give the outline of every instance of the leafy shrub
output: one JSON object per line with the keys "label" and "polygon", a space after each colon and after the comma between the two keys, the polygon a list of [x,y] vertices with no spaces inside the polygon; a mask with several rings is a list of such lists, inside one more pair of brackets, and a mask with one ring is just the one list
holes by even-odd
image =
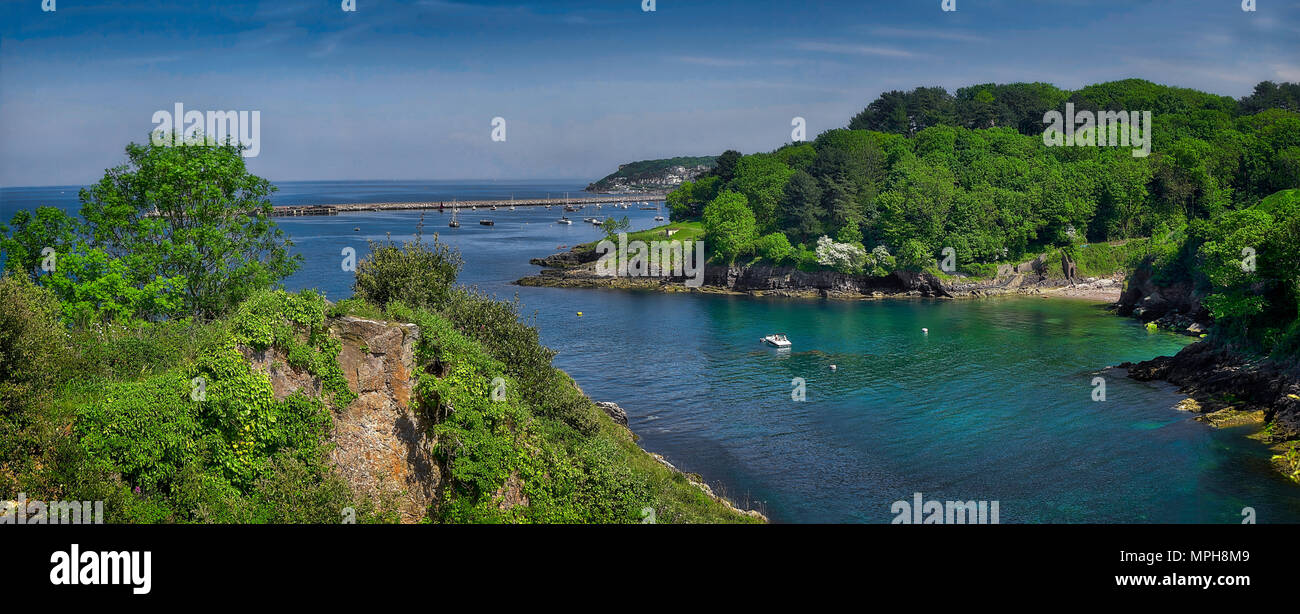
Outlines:
{"label": "leafy shrub", "polygon": [[370,253],[357,264],[353,289],[356,297],[379,306],[386,306],[395,300],[413,307],[441,308],[449,298],[452,286],[463,264],[463,259],[457,251],[440,242],[435,234],[432,243],[425,243],[421,238],[403,243],[370,241]]}
{"label": "leafy shrub", "polygon": [[5,417],[35,402],[35,398],[46,394],[52,381],[60,373],[66,352],[66,334],[59,322],[59,305],[52,293],[35,285],[23,277],[6,274],[0,277],[0,411]]}
{"label": "leafy shrub", "polygon": [[795,251],[784,234],[779,232],[775,232],[762,237],[755,242],[754,247],[757,254],[765,260],[774,264],[780,264],[794,257]]}

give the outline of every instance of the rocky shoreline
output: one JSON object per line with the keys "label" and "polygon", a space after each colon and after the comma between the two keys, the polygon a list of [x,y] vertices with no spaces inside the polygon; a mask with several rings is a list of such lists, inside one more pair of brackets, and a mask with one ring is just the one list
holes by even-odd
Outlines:
{"label": "rocky shoreline", "polygon": [[889,298],[969,298],[1012,295],[1058,296],[1113,303],[1119,299],[1123,285],[1122,276],[1068,279],[1049,275],[1043,257],[1015,266],[1005,266],[994,279],[951,277],[941,279],[928,272],[896,271],[880,277],[825,271],[804,271],[796,268],[765,265],[743,266],[705,265],[701,286],[691,287],[685,277],[614,277],[597,275],[595,268],[596,251],[577,247],[543,258],[532,258],[529,263],[543,267],[539,273],[516,281],[517,285],[570,288],[604,288],[647,291],[858,300]]}
{"label": "rocky shoreline", "polygon": [[1124,363],[1117,366],[1128,371],[1129,376],[1140,381],[1164,380],[1178,386],[1179,392],[1188,395],[1188,399],[1179,404],[1179,409],[1195,413],[1197,420],[1217,428],[1250,425],[1262,427],[1249,436],[1270,446],[1275,453],[1272,461],[1277,470],[1300,483],[1300,364],[1284,364],[1265,358],[1252,357],[1207,339],[1187,346],[1173,356],[1164,356],[1136,363]]}

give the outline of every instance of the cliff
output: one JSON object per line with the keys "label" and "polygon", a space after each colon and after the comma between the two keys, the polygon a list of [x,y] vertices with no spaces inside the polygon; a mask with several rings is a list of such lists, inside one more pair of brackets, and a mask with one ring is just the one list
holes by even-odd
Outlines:
{"label": "cliff", "polygon": [[[336,359],[354,399],[332,412],[333,426],[329,433],[330,465],[346,482],[354,494],[368,499],[377,509],[395,510],[403,523],[416,523],[427,519],[433,506],[454,504],[455,495],[448,479],[454,470],[436,451],[440,440],[436,417],[423,410],[419,377],[452,381],[452,364],[422,365],[417,351],[422,336],[418,325],[344,315],[326,319],[327,334],[341,345]],[[261,351],[241,346],[240,351],[254,368],[269,378],[275,399],[284,399],[299,392],[318,398],[330,396],[320,378],[304,369],[290,365],[286,353],[274,346]],[[714,492],[694,475],[682,473],[661,458],[636,448],[634,453],[675,476],[677,480],[740,520],[767,521],[760,513],[740,509]],[[530,506],[524,476],[512,471],[492,496],[502,511]],[[593,403],[612,431],[623,432],[626,442],[636,439],[627,426],[627,413],[614,403]],[[593,437],[604,437],[599,429]],[[633,466],[622,470],[636,472]]]}

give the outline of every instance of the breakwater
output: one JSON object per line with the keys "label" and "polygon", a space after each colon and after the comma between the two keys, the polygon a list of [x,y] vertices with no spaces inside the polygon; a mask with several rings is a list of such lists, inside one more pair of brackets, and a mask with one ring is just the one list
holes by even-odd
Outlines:
{"label": "breakwater", "polygon": [[455,208],[460,209],[502,207],[572,206],[577,207],[600,204],[627,204],[630,208],[644,202],[652,203],[664,200],[665,194],[613,194],[583,197],[480,200],[467,200],[373,203],[325,204],[274,206],[272,210],[272,216],[293,216],[334,215],[347,212],[406,210],[446,209]]}

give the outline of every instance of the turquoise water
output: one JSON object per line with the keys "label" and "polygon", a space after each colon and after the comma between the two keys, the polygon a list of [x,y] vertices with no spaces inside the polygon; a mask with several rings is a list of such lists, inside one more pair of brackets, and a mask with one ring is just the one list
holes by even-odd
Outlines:
{"label": "turquoise water", "polygon": [[[518,287],[509,283],[536,270],[527,260],[598,236],[598,230],[585,224],[556,225],[559,209],[468,211],[461,229],[450,229],[437,211],[425,213],[426,231],[461,249],[467,262],[461,279],[505,298],[518,294],[546,344],[560,352],[555,360],[595,399],[619,402],[644,447],[705,478],[720,492],[781,522],[890,522],[890,505],[921,491],[926,499],[999,501],[1001,522],[1240,522],[1242,507],[1255,507],[1259,522],[1300,522],[1300,490],[1268,467],[1269,450],[1234,430],[1212,430],[1173,408],[1180,398],[1167,384],[1135,382],[1106,366],[1176,352],[1189,339],[1165,333],[1153,334],[1088,302],[1018,298],[959,301],[905,300],[846,302]],[[352,274],[340,268],[344,246],[364,256],[367,238],[409,238],[421,215],[412,211],[280,220],[306,261],[287,285],[292,289],[315,287],[335,299],[349,296]],[[757,339],[771,332],[786,332],[795,345],[790,351],[766,348]],[[365,183],[338,188],[352,194],[385,193],[376,200],[393,200],[384,185]],[[514,184],[508,191],[576,192],[580,186]],[[297,185],[297,202],[329,202],[311,193],[336,185]],[[654,211],[621,210],[640,228],[652,226]],[[1105,377],[1106,402],[1092,401],[1093,377]],[[791,400],[793,378],[806,381],[806,402]],[[54,200],[58,187],[27,199]],[[481,216],[495,219],[496,227],[478,226]],[[437,190],[417,184],[406,193]]]}

